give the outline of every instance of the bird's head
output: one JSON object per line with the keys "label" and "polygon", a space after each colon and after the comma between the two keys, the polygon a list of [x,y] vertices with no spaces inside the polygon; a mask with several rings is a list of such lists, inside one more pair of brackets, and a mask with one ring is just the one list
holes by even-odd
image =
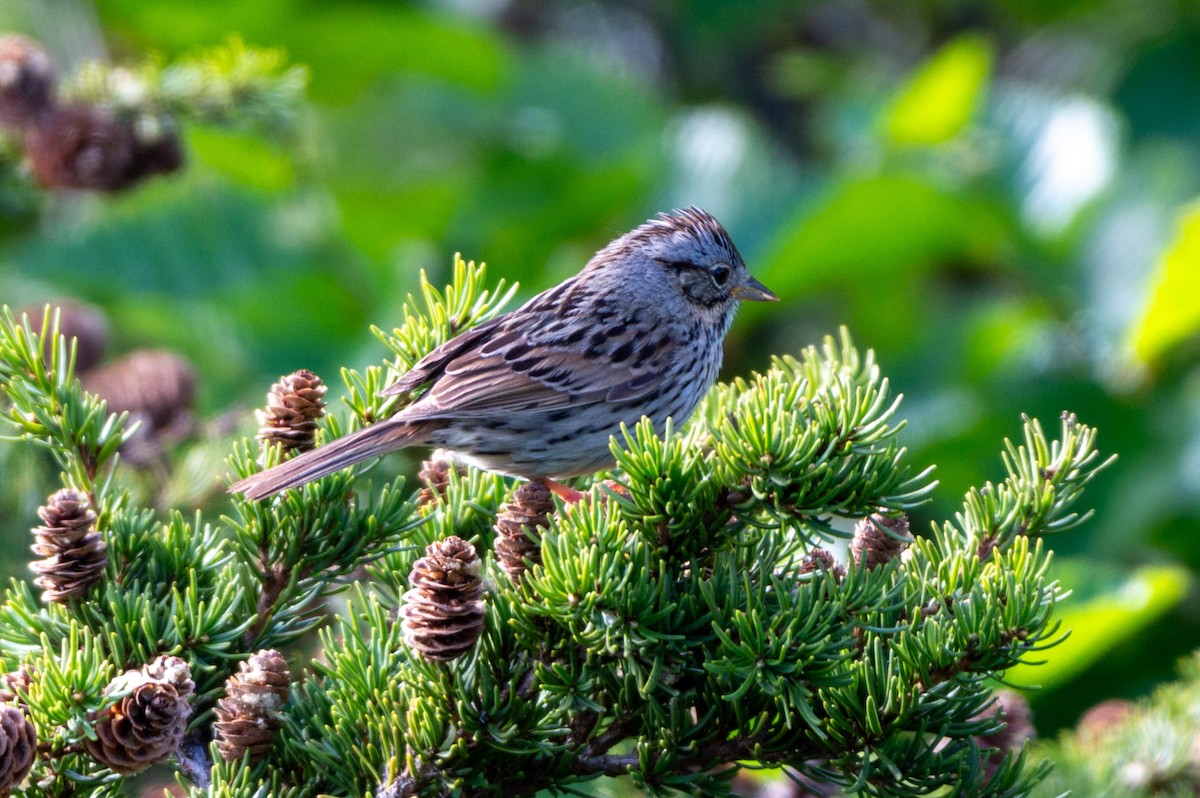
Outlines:
{"label": "bird's head", "polygon": [[640,226],[626,236],[628,250],[643,256],[661,269],[664,279],[676,284],[686,301],[707,310],[732,310],[741,301],[774,301],[779,298],[751,275],[728,234],[713,216],[695,206],[661,215]]}

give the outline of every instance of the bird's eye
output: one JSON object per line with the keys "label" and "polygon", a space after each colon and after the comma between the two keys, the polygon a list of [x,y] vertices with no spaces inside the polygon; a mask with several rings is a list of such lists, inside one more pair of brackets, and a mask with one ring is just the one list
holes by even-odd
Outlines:
{"label": "bird's eye", "polygon": [[731,275],[731,269],[727,266],[721,265],[714,268],[711,272],[712,278],[716,286],[724,286],[728,281]]}

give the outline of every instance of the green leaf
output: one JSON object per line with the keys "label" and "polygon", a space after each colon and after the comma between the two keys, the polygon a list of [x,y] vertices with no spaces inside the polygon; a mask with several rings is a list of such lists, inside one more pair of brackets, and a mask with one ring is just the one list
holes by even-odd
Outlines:
{"label": "green leaf", "polygon": [[893,99],[882,120],[886,138],[892,144],[926,146],[943,143],[957,135],[968,125],[982,101],[992,67],[993,54],[991,45],[987,40],[975,35],[964,35],[950,42],[926,61],[913,75]]}
{"label": "green leaf", "polygon": [[1131,329],[1130,341],[1134,354],[1140,361],[1147,362],[1161,358],[1173,348],[1200,330],[1200,203],[1194,203],[1188,207],[1179,224],[1176,238],[1163,254],[1158,265],[1149,300],[1144,312]]}
{"label": "green leaf", "polygon": [[1039,685],[1045,688],[1057,687],[1067,682],[1157,619],[1182,600],[1187,591],[1190,579],[1186,569],[1176,566],[1147,566],[1136,570],[1125,580],[1089,600],[1069,602],[1059,610],[1063,630],[1069,630],[1070,635],[1042,664],[1026,663],[1011,669],[1005,674],[1005,680],[1016,685]]}

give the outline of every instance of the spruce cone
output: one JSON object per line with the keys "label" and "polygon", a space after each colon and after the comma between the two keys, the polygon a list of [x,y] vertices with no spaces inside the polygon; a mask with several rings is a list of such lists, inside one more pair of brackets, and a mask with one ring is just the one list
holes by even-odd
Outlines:
{"label": "spruce cone", "polygon": [[840,564],[831,552],[821,547],[813,550],[802,559],[800,566],[800,574],[807,574],[819,571],[827,571],[840,578],[845,575],[846,570],[844,566]]}
{"label": "spruce cone", "polygon": [[326,387],[318,376],[305,368],[280,379],[267,394],[267,407],[265,411],[258,411],[258,415],[261,426],[257,437],[267,447],[278,443],[286,453],[294,450],[306,451],[315,447],[316,421],[324,415]]}
{"label": "spruce cone", "polygon": [[99,762],[121,775],[129,775],[170,757],[183,742],[191,709],[188,700],[193,688],[187,664],[175,657],[162,657],[139,671],[129,671],[111,682],[106,692],[123,695],[111,708],[93,717],[96,739],[85,743],[89,754]]}
{"label": "spruce cone", "polygon": [[53,61],[38,43],[21,36],[8,35],[0,38],[0,125],[19,127],[28,123],[37,115],[51,105],[56,81],[56,72]]}
{"label": "spruce cone", "polygon": [[21,695],[28,690],[31,682],[31,675],[27,668],[23,666],[17,670],[0,675],[0,703],[9,704],[14,706],[21,705]]}
{"label": "spruce cone", "polygon": [[105,543],[99,533],[92,529],[97,516],[91,508],[86,496],[71,489],[63,489],[52,495],[45,506],[38,510],[44,525],[33,529],[36,541],[31,548],[33,552],[45,559],[32,563],[31,567],[38,575],[34,583],[43,590],[42,597],[44,601],[64,603],[73,598],[81,596],[102,578],[108,561]]}
{"label": "spruce cone", "polygon": [[[49,302],[51,315],[57,307],[59,315],[59,332],[69,341],[73,338],[76,342],[76,373],[84,373],[99,364],[107,348],[110,335],[109,324],[104,314],[98,308],[70,299],[56,299]],[[39,334],[45,318],[46,303],[25,307],[15,315],[29,317],[28,329]],[[49,346],[45,354],[49,357]],[[55,366],[47,362],[48,367]]]}
{"label": "spruce cone", "polygon": [[131,185],[153,175],[171,173],[179,170],[184,162],[184,155],[177,131],[173,129],[158,129],[147,135],[143,135],[135,127],[134,144],[131,162],[125,177]]}
{"label": "spruce cone", "polygon": [[135,140],[131,127],[105,110],[86,105],[76,104],[53,107],[38,116],[26,132],[25,148],[34,176],[43,187],[54,189],[79,189],[113,191],[128,187],[132,183],[130,175],[134,162]]}
{"label": "spruce cone", "polygon": [[881,566],[902,553],[908,546],[911,541],[907,516],[889,517],[876,513],[860,521],[856,526],[854,536],[849,547],[853,561],[858,566],[873,569]]}
{"label": "spruce cone", "polygon": [[1136,707],[1132,702],[1124,699],[1108,699],[1090,708],[1077,722],[1076,735],[1083,744],[1090,746],[1100,743],[1129,722],[1136,712]]}
{"label": "spruce cone", "polygon": [[285,659],[276,651],[264,649],[240,664],[238,673],[230,676],[226,683],[226,696],[218,701],[214,729],[217,746],[223,759],[230,762],[239,761],[248,753],[250,763],[258,762],[270,752],[277,731],[283,722],[282,710],[288,699],[290,676]]}
{"label": "spruce cone", "polygon": [[448,452],[439,449],[434,452],[429,459],[423,461],[418,477],[424,486],[419,493],[418,500],[420,506],[426,507],[436,503],[439,499],[445,495],[449,485],[451,471],[455,472],[459,477],[466,476],[466,470],[454,461]]}
{"label": "spruce cone", "polygon": [[536,564],[541,562],[540,542],[541,530],[549,527],[549,516],[555,509],[552,494],[545,482],[535,480],[519,485],[512,498],[501,510],[494,525],[497,535],[494,546],[497,560],[514,582],[519,582],[527,568],[526,560]]}
{"label": "spruce cone", "polygon": [[30,772],[37,752],[37,738],[35,728],[22,710],[12,706],[0,706],[0,795],[8,795],[10,790],[18,786]]}
{"label": "spruce cone", "polygon": [[176,656],[161,655],[143,668],[144,675],[151,679],[169,684],[175,687],[181,697],[186,700],[194,693],[195,686],[191,677],[190,668],[186,661]]}
{"label": "spruce cone", "polygon": [[84,376],[81,381],[86,390],[104,399],[110,413],[128,412],[133,417],[142,421],[144,430],[154,435],[170,430],[174,431],[190,425],[195,399],[197,379],[195,369],[188,360],[168,350],[143,349],[137,350]]}
{"label": "spruce cone", "polygon": [[985,717],[999,715],[1007,726],[993,735],[979,736],[975,738],[981,749],[996,749],[987,754],[983,767],[990,775],[999,767],[1006,753],[1018,751],[1028,741],[1036,736],[1029,704],[1021,694],[1010,690],[1001,690],[996,693],[997,704],[984,712]]}
{"label": "spruce cone", "polygon": [[405,593],[401,610],[403,630],[406,642],[427,660],[451,661],[472,649],[484,628],[484,605],[482,599],[481,562],[474,547],[457,537],[452,536],[428,546],[425,556],[414,564],[410,577],[411,589]]}

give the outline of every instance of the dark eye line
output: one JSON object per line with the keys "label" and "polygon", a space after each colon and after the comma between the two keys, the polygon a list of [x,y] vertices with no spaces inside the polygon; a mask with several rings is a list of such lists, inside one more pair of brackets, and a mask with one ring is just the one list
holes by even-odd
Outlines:
{"label": "dark eye line", "polygon": [[693,270],[701,268],[694,263],[689,261],[681,261],[669,260],[661,258],[655,258],[659,263],[665,267],[679,271],[691,269]]}
{"label": "dark eye line", "polygon": [[705,268],[691,261],[673,260],[662,258],[656,258],[657,262],[667,268],[680,272],[687,270],[698,271],[708,274],[717,285],[725,285],[732,273],[731,267],[721,264],[711,269]]}

